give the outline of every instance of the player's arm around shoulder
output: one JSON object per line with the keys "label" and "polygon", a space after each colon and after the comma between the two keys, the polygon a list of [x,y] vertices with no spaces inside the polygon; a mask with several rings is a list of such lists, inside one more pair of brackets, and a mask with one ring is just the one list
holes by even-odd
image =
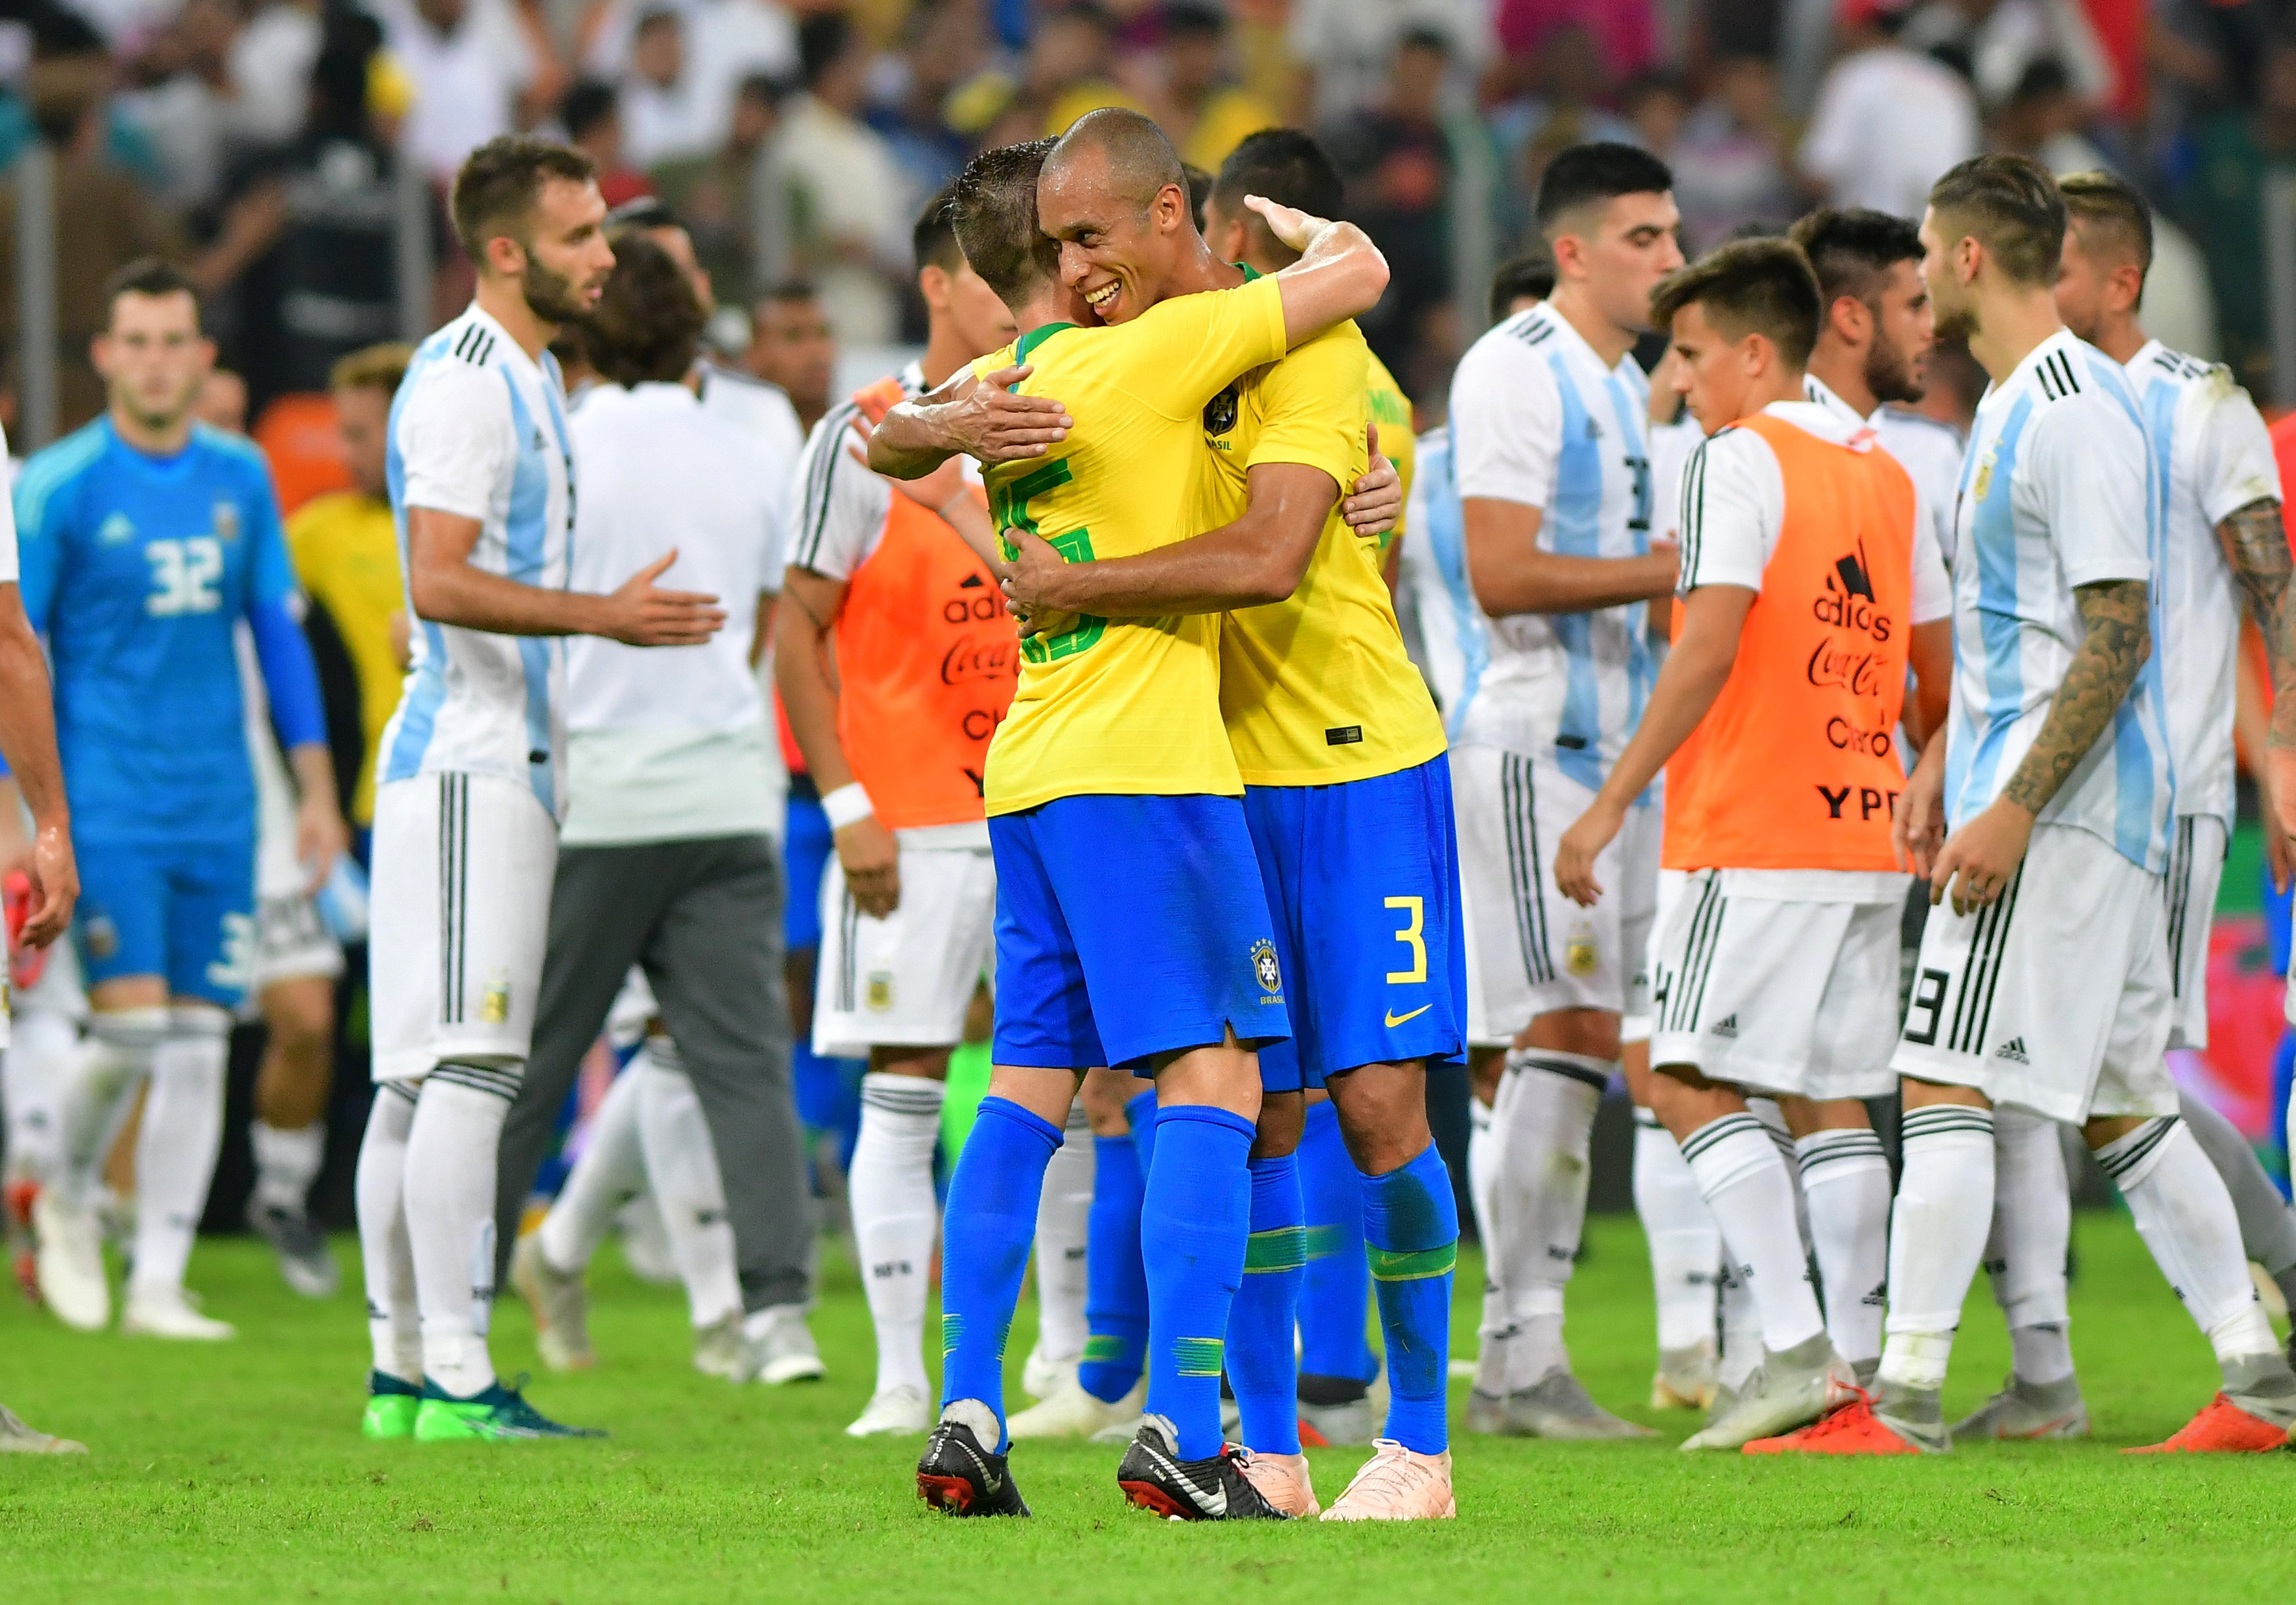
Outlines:
{"label": "player's arm around shoulder", "polygon": [[956,374],[933,392],[897,404],[879,420],[857,419],[851,427],[865,442],[869,467],[896,479],[914,480],[931,473],[955,455],[971,455],[986,465],[1039,457],[1064,440],[1074,422],[1061,401],[1052,397],[1018,394],[1013,387],[1035,374],[1034,365],[1005,360],[1011,348]]}

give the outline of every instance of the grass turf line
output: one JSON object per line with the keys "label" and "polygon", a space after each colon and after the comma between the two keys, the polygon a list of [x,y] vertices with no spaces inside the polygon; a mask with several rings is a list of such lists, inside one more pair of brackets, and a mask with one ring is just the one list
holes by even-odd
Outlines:
{"label": "grass turf line", "polygon": [[[2112,1449],[2167,1436],[2215,1388],[2214,1363],[2122,1216],[2080,1215],[2072,1329],[2099,1439],[2083,1444],[1982,1446],[1939,1461],[1778,1462],[1674,1453],[1692,1419],[1644,1412],[1653,1346],[1647,1262],[1631,1218],[1596,1218],[1571,1296],[1570,1336],[1579,1373],[1603,1403],[1667,1430],[1665,1444],[1556,1444],[1462,1438],[1456,1456],[1461,1519],[1413,1527],[1181,1527],[1124,1507],[1113,1486],[1113,1449],[1025,1444],[1015,1461],[1034,1522],[956,1522],[925,1511],[909,1480],[917,1440],[844,1438],[873,1379],[866,1313],[853,1272],[834,1256],[815,1324],[832,1375],[816,1387],[735,1388],[691,1370],[683,1296],[634,1280],[610,1251],[594,1271],[596,1370],[533,1384],[545,1413],[614,1430],[605,1443],[370,1445],[356,1435],[366,1355],[355,1263],[333,1301],[296,1299],[253,1241],[203,1241],[191,1279],[242,1337],[217,1346],[76,1335],[8,1300],[0,1312],[0,1396],[37,1426],[90,1443],[86,1460],[0,1455],[0,1595],[9,1601],[308,1599],[585,1601],[972,1599],[1048,1601],[1171,1599],[1175,1586],[1218,1586],[1252,1600],[1636,1599],[1890,1601],[2262,1597],[2277,1587],[2296,1455],[2128,1460]],[[2006,1336],[1980,1279],[1956,1354],[1948,1410],[1973,1407],[2006,1369]],[[526,1312],[510,1299],[496,1315],[496,1355],[509,1370],[537,1364]],[[1365,1452],[1314,1451],[1319,1494],[1336,1496]],[[1480,1265],[1463,1255],[1457,1327],[1472,1343]],[[1010,1350],[1014,1391],[1034,1318],[1024,1309]]]}

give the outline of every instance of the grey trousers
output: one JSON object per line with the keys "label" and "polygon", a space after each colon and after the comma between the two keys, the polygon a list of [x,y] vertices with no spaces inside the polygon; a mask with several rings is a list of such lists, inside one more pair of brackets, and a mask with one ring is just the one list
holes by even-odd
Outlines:
{"label": "grey trousers", "polygon": [[556,1118],[632,965],[643,967],[698,1096],[719,1159],[746,1310],[803,1303],[808,1295],[809,1194],[801,1132],[795,1107],[783,963],[782,863],[775,844],[762,834],[620,846],[560,850],[530,1059],[502,1134],[498,1172],[496,1287],[507,1287],[507,1255],[542,1161],[554,1142]]}

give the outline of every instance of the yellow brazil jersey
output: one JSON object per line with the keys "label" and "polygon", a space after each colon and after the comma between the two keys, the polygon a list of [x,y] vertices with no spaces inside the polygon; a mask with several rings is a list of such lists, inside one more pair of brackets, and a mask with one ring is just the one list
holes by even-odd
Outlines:
{"label": "yellow brazil jersey", "polygon": [[[1354,535],[1335,504],[1299,587],[1287,601],[1228,614],[1221,637],[1221,708],[1240,773],[1250,786],[1333,785],[1391,773],[1428,761],[1445,751],[1444,730],[1423,679],[1408,659],[1381,570],[1379,543]],[[1204,412],[1202,436],[1212,463],[1197,527],[1211,529],[1240,518],[1246,507],[1248,471],[1259,464],[1304,464],[1329,472],[1344,496],[1365,470],[1369,351],[1351,322],[1308,342],[1278,362],[1247,374]]]}
{"label": "yellow brazil jersey", "polygon": [[304,590],[332,617],[357,673],[365,753],[348,811],[356,823],[373,823],[376,760],[382,732],[398,704],[406,671],[393,637],[391,621],[405,606],[394,522],[388,504],[349,490],[314,498],[285,522],[291,556]]}
{"label": "yellow brazil jersey", "polygon": [[[1075,424],[1058,456],[997,465],[986,473],[996,523],[1037,532],[1071,563],[1130,555],[1168,545],[1210,526],[1194,520],[1208,465],[1202,445],[1202,409],[1238,375],[1283,356],[1285,342],[1280,289],[1267,278],[1233,290],[1171,298],[1121,326],[1091,329],[1050,325],[973,365],[981,374],[1022,361],[1036,367],[1021,390],[1059,399]],[[1242,785],[1218,708],[1218,615],[1107,619],[1082,615],[1054,619],[1051,630],[1024,640],[1017,693],[988,752],[984,786],[987,812],[996,816],[1073,794],[1241,794]]]}
{"label": "yellow brazil jersey", "polygon": [[[1378,425],[1380,452],[1395,465],[1406,507],[1415,470],[1415,441],[1412,405],[1393,377],[1374,354],[1368,357],[1368,406],[1370,420]],[[1378,546],[1382,553],[1406,531],[1403,517],[1399,514],[1392,529],[1379,538]]]}

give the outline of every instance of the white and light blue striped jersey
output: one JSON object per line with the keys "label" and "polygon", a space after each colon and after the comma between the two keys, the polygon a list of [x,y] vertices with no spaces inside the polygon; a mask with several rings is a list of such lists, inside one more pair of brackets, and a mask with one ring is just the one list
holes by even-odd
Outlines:
{"label": "white and light blue striped jersey", "polygon": [[1449,430],[1442,426],[1417,439],[1415,466],[1406,516],[1398,602],[1407,645],[1445,717],[1447,735],[1456,742],[1460,715],[1490,661],[1490,622],[1477,604],[1466,574],[1464,523],[1452,465]]}
{"label": "white and light blue striped jersey", "polygon": [[1847,400],[1813,374],[1805,374],[1804,383],[1807,397],[1847,420],[1871,427],[1882,449],[1905,467],[1920,494],[1941,561],[1949,569],[1954,556],[1956,490],[1960,482],[1965,443],[1952,425],[1897,406],[1885,404],[1862,417]]}
{"label": "white and light blue striped jersey", "polygon": [[[1945,788],[1949,825],[1956,829],[1997,798],[2037,737],[2084,632],[2074,594],[2077,588],[2109,580],[2143,580],[2151,588],[2153,637],[2161,635],[2159,573],[2164,537],[2158,467],[2127,374],[2103,354],[2061,329],[2040,344],[1980,402],[1957,502],[1954,669]],[[2161,872],[2175,780],[2162,712],[2160,656],[2150,657],[2111,723],[2039,816],[2041,821],[2086,828],[2146,870]]]}
{"label": "white and light blue striped jersey", "polygon": [[[1608,366],[1550,302],[1510,317],[1480,337],[1460,360],[1450,397],[1452,479],[1460,497],[1510,500],[1540,507],[1539,547],[1567,556],[1620,559],[1648,554],[1652,490],[1647,441],[1648,381],[1630,355]],[[1583,785],[1597,787],[1638,724],[1655,675],[1643,603],[1579,613],[1513,615],[1489,621],[1489,663],[1453,713],[1453,745],[1487,745],[1549,761]]]}
{"label": "white and light blue striped jersey", "polygon": [[[573,498],[573,465],[562,374],[547,351],[536,362],[495,320],[474,305],[422,344],[391,407],[387,458],[390,495],[406,572],[408,507],[426,507],[480,521],[482,534],[468,559],[474,568],[537,588],[568,588]],[[419,619],[409,591],[412,663],[398,712],[383,733],[380,779],[385,783],[430,772],[484,773],[526,782],[554,819],[564,815],[564,645],[561,638],[500,635]]]}
{"label": "white and light blue striped jersey", "polygon": [[2235,808],[2234,734],[2235,661],[2242,614],[2242,593],[2216,532],[2220,522],[2254,501],[2280,501],[2282,487],[2267,426],[2228,368],[2199,361],[2151,341],[2127,365],[2155,456],[2165,465],[2165,557],[2161,568],[2159,610],[2167,625],[2154,646],[2165,692],[2164,711],[2177,779],[2176,813],[2215,815],[2230,824]]}

